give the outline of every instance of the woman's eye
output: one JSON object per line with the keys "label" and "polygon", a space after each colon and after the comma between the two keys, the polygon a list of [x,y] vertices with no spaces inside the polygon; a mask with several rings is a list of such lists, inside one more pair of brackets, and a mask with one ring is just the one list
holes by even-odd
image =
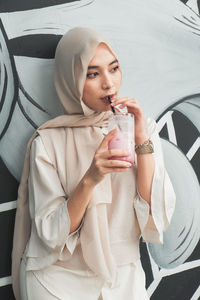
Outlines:
{"label": "woman's eye", "polygon": [[113,68],[112,68],[111,72],[114,72],[118,70],[119,68],[118,64],[117,66],[116,66]]}
{"label": "woman's eye", "polygon": [[95,78],[98,74],[98,72],[93,72],[95,73],[89,73],[87,74],[87,78]]}

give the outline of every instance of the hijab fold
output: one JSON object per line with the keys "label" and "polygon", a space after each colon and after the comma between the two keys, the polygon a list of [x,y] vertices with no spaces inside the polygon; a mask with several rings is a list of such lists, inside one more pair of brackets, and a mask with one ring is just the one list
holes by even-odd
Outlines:
{"label": "hijab fold", "polygon": [[[70,145],[67,149],[66,154],[66,174],[67,172],[67,163],[69,160],[73,161],[77,148],[80,163],[76,169],[72,166],[71,173],[78,173],[82,167],[81,162],[85,164],[85,168],[88,167],[92,160],[97,147],[97,141],[101,142],[104,137],[99,127],[106,127],[108,122],[108,117],[113,112],[94,112],[85,105],[82,101],[82,94],[89,62],[92,58],[99,43],[105,43],[116,57],[111,45],[106,39],[90,28],[83,28],[77,27],[67,32],[61,39],[56,49],[54,78],[56,90],[64,110],[65,114],[49,121],[38,128],[28,143],[23,172],[18,193],[17,209],[15,223],[12,258],[12,268],[13,288],[17,300],[20,300],[19,291],[19,274],[20,262],[29,239],[31,230],[31,221],[29,212],[28,197],[28,183],[30,163],[30,151],[32,142],[36,136],[42,132],[41,136],[45,137],[46,131],[43,129],[71,128],[72,135],[67,135],[67,144]],[[84,223],[81,229],[80,236],[81,245],[84,259],[87,264],[93,272],[112,284],[116,277],[116,265],[111,251],[107,215],[107,204],[112,202],[112,196],[110,175],[106,175],[104,179],[94,189],[92,198],[85,214]],[[85,138],[90,136],[91,146],[88,151],[88,156],[83,156],[81,149],[88,142]],[[68,180],[66,190],[72,189],[72,183]],[[53,155],[54,148],[49,147],[48,151]],[[75,128],[84,128],[81,133]],[[77,146],[75,141],[79,141]]]}

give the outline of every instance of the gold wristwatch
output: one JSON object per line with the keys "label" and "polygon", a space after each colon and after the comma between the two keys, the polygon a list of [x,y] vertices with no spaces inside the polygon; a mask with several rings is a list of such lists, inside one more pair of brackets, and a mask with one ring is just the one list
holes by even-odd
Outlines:
{"label": "gold wristwatch", "polygon": [[138,145],[135,145],[135,151],[137,155],[140,154],[153,153],[154,151],[154,149],[152,141],[149,139],[147,140],[143,143]]}

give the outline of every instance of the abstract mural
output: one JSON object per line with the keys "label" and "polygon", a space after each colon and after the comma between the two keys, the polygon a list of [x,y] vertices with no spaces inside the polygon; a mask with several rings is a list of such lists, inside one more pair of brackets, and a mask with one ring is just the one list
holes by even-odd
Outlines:
{"label": "abstract mural", "polygon": [[156,119],[162,141],[164,157],[169,175],[173,183],[177,197],[176,209],[171,224],[164,235],[164,244],[160,245],[140,243],[142,262],[146,275],[148,292],[151,300],[195,300],[200,299],[200,137],[200,62],[199,52],[200,48],[200,1],[194,0],[185,1],[173,0],[128,0],[124,2],[119,0],[90,0],[68,1],[64,0],[30,1],[20,0],[16,1],[9,0],[0,2],[0,241],[0,299],[14,300],[11,285],[11,252],[17,193],[18,186],[22,170],[27,141],[38,126],[44,122],[62,113],[61,108],[58,104],[53,82],[53,64],[56,45],[63,34],[73,26],[90,26],[105,34],[113,43],[118,53],[123,72],[121,95],[135,97],[139,100],[146,114]]}

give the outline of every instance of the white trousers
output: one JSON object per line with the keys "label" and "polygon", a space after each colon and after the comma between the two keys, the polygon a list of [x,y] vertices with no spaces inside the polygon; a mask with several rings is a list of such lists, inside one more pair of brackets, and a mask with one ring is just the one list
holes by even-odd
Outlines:
{"label": "white trousers", "polygon": [[[82,277],[78,278],[77,275],[71,276],[63,280],[63,276],[59,278],[58,272],[53,279],[52,283],[45,284],[37,278],[37,272],[27,271],[26,273],[24,264],[22,260],[20,275],[20,280],[21,300],[122,300],[126,299],[131,300],[150,300],[144,287],[145,277],[144,272],[142,268],[140,260],[131,268],[132,264],[120,267],[119,278],[120,285],[114,288],[110,288],[108,285],[103,283],[98,277]],[[65,290],[62,297],[60,291],[61,289]],[[57,288],[57,293],[55,288],[51,289],[53,285]],[[60,267],[54,266],[59,270]]]}

